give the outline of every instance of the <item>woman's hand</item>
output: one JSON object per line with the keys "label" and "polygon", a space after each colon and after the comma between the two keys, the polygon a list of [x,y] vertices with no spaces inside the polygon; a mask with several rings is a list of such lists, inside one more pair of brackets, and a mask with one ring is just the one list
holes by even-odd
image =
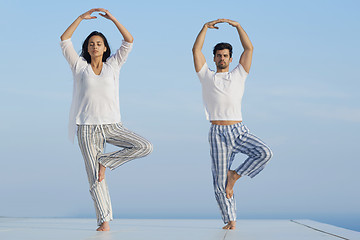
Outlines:
{"label": "woman's hand", "polygon": [[103,8],[97,8],[96,10],[100,12],[104,12],[102,13],[100,13],[98,14],[105,18],[113,21],[115,19],[113,15],[107,10]]}
{"label": "woman's hand", "polygon": [[101,16],[110,20],[114,20],[114,18],[112,14],[107,10],[103,8],[95,8],[86,12],[81,15],[80,16],[81,19],[94,19],[98,18],[95,16],[91,16],[92,13],[97,12],[104,12],[98,14],[101,15]]}
{"label": "woman's hand", "polygon": [[[65,31],[60,37],[62,41],[71,38],[71,37],[78,26],[82,20],[87,19],[85,20],[95,19],[98,17],[90,15],[96,12],[102,12],[104,13],[99,13],[102,17],[106,18],[114,22],[117,26],[122,34],[123,34],[122,30],[120,30],[118,21],[116,19],[109,11],[103,8],[94,8],[80,15]],[[133,41],[132,37],[130,34],[126,39],[124,35],[124,37],[126,41],[131,42]],[[129,35],[125,32],[124,30],[124,34]]]}
{"label": "woman's hand", "polygon": [[96,16],[92,16],[90,15],[94,12],[98,12],[98,10],[96,9],[92,9],[80,15],[80,18],[83,19],[95,19],[97,18]]}

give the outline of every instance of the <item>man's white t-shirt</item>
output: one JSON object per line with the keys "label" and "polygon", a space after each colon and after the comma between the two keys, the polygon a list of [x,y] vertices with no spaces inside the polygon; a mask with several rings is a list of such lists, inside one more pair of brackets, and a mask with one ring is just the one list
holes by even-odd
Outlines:
{"label": "man's white t-shirt", "polygon": [[132,43],[130,43],[123,41],[121,46],[114,55],[110,56],[103,65],[100,75],[95,74],[90,64],[82,57],[77,54],[70,39],[68,39],[60,42],[63,54],[68,62],[72,71],[74,80],[73,96],[69,119],[69,137],[73,139],[76,129],[76,125],[95,125],[116,123],[121,122],[119,98],[119,75],[121,67],[125,62],[132,47]]}
{"label": "man's white t-shirt", "polygon": [[205,112],[207,119],[211,121],[216,120],[225,120],[242,121],[241,103],[244,91],[245,83],[248,74],[240,63],[236,68],[230,72],[218,73],[209,69],[206,62],[197,74],[200,80],[202,87],[202,93]]}

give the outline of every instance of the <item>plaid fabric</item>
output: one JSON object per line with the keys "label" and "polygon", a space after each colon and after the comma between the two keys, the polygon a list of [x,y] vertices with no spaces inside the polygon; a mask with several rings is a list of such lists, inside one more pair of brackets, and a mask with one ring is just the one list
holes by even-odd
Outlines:
{"label": "plaid fabric", "polygon": [[236,204],[234,196],[230,199],[227,199],[225,190],[227,182],[227,174],[237,153],[242,153],[247,155],[248,157],[241,165],[234,169],[239,175],[244,176],[255,177],[265,166],[272,156],[272,152],[270,148],[258,138],[250,133],[248,128],[241,122],[233,125],[216,125],[212,124],[209,134],[210,152],[212,160],[212,170],[215,195],[217,201],[221,212],[223,221],[227,223],[230,221],[236,221]]}

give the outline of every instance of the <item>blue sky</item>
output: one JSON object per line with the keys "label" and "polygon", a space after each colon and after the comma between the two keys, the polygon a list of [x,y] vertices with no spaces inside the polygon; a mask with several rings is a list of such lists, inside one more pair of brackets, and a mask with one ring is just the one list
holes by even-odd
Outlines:
{"label": "blue sky", "polygon": [[[5,184],[0,184],[0,216],[23,217],[93,217],[94,213],[82,157],[76,143],[72,145],[67,138],[67,123],[72,91],[72,75],[59,47],[59,37],[78,15],[94,7],[105,7],[124,24],[135,38],[134,48],[120,74],[120,105],[124,125],[152,141],[155,149],[149,157],[137,160],[107,174],[115,218],[220,218],[219,212],[213,194],[207,137],[209,124],[205,119],[201,96],[201,88],[193,67],[191,49],[196,36],[205,22],[219,18],[229,18],[240,22],[250,38],[255,48],[252,67],[247,81],[243,104],[244,123],[273,149],[274,157],[262,174],[253,179],[243,178],[235,188],[239,218],[308,218],[353,228],[360,230],[360,194],[358,190],[360,161],[358,151],[360,140],[360,78],[358,72],[360,49],[358,42],[360,31],[358,14],[360,5],[357,1],[229,1],[224,7],[217,1],[133,1],[129,2],[105,1],[100,6],[98,1],[2,1],[1,41],[3,56],[0,61],[1,79],[1,150],[2,174]],[[107,37],[114,52],[120,44],[121,37],[116,28],[110,21],[100,17],[96,20],[82,22],[72,38],[75,48],[79,50],[84,39],[93,30],[102,31]],[[235,47],[233,68],[242,51],[236,30],[227,24],[219,24],[220,30],[209,30],[203,49],[210,67],[215,68],[212,59],[212,46],[221,41],[228,41]],[[239,155],[234,164],[238,164],[245,158]]]}

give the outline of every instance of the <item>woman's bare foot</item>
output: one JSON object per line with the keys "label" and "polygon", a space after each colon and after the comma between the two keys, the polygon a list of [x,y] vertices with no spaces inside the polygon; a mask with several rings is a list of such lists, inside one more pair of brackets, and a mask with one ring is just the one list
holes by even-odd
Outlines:
{"label": "woman's bare foot", "polygon": [[229,230],[233,230],[236,229],[236,221],[230,221],[228,224],[223,227],[223,229]]}
{"label": "woman's bare foot", "polygon": [[233,188],[235,183],[241,176],[238,174],[233,170],[229,170],[228,173],[227,179],[227,183],[225,191],[226,192],[226,196],[229,200],[233,195]]}
{"label": "woman's bare foot", "polygon": [[105,173],[106,167],[99,163],[99,167],[98,180],[100,183],[103,179],[104,181],[105,175]]}
{"label": "woman's bare foot", "polygon": [[107,222],[103,222],[96,231],[109,231],[110,229],[109,223]]}

